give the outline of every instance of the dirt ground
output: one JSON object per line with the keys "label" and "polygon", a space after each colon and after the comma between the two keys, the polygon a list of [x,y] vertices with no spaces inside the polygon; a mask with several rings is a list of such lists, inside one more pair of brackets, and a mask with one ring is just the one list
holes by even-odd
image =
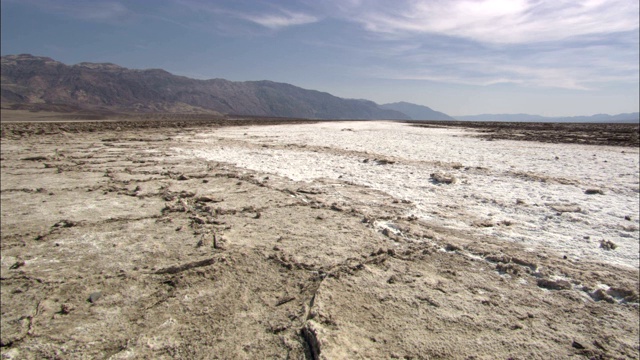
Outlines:
{"label": "dirt ground", "polygon": [[[170,359],[556,359],[639,359],[638,270],[528,251],[515,243],[444,228],[404,215],[411,204],[378,191],[341,181],[322,179],[311,182],[298,182],[221,163],[196,159],[186,161],[174,155],[171,148],[189,146],[190,136],[222,126],[251,125],[259,120],[199,120],[190,122],[171,119],[159,121],[3,123],[1,145],[1,352],[4,359],[122,359],[137,358]],[[374,223],[381,221],[391,224],[381,231]]]}
{"label": "dirt ground", "polygon": [[558,143],[623,146],[634,147],[640,146],[640,124],[636,123],[525,123],[503,122],[478,122],[444,121],[430,122],[426,124],[414,121],[414,126],[439,126],[473,128],[484,133],[482,136],[492,140],[519,140]]}

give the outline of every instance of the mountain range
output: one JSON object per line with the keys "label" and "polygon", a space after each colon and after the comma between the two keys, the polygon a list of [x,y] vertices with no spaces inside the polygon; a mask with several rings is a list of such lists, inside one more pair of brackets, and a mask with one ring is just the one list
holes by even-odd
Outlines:
{"label": "mountain range", "polygon": [[436,111],[426,106],[414,104],[406,102],[395,102],[397,103],[392,103],[380,105],[380,107],[401,112],[409,116],[413,120],[456,120],[448,115],[444,113]]}
{"label": "mountain range", "polygon": [[81,63],[70,66],[49,58],[22,54],[1,57],[1,101],[5,107],[9,104],[60,104],[82,108],[118,111],[155,112],[215,112],[227,114],[322,119],[382,119],[407,120],[411,117],[397,111],[382,108],[372,101],[340,98],[325,92],[304,89],[288,84],[269,81],[257,81],[235,82],[223,79],[198,80],[172,74],[161,69],[139,70],[128,69],[111,63]]}
{"label": "mountain range", "polygon": [[80,109],[119,112],[156,112],[229,114],[234,115],[323,119],[451,120],[475,121],[545,122],[639,122],[639,113],[566,117],[547,117],[525,114],[488,114],[453,117],[425,106],[402,102],[379,105],[369,100],[339,98],[325,92],[300,88],[290,84],[267,81],[250,81],[238,82],[221,79],[198,80],[172,74],[162,69],[139,70],[126,68],[112,63],[93,63],[85,62],[74,65],[67,65],[47,57],[20,54],[0,57],[1,73],[0,99],[3,108],[47,109],[57,111]]}

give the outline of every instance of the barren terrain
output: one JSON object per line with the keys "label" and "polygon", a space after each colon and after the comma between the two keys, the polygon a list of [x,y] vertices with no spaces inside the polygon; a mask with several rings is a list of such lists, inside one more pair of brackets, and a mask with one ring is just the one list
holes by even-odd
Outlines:
{"label": "barren terrain", "polygon": [[464,359],[639,358],[638,261],[638,147],[501,140],[477,129],[437,125],[426,128],[387,122],[306,122],[299,120],[166,119],[118,120],[103,122],[2,122],[1,247],[2,357],[15,359],[80,358],[126,359],[131,358],[279,358]]}

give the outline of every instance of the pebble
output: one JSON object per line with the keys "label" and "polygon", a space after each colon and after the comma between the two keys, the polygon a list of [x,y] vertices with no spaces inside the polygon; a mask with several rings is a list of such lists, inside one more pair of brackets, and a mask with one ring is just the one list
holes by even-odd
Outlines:
{"label": "pebble", "polygon": [[602,248],[605,250],[614,250],[618,247],[617,244],[616,244],[609,240],[602,240],[600,244],[600,248]]}
{"label": "pebble", "polygon": [[100,292],[94,292],[90,294],[88,300],[91,303],[95,303],[102,295],[102,293]]}
{"label": "pebble", "polygon": [[603,195],[604,193],[601,189],[593,188],[589,188],[584,191],[585,194],[592,195],[596,194]]}

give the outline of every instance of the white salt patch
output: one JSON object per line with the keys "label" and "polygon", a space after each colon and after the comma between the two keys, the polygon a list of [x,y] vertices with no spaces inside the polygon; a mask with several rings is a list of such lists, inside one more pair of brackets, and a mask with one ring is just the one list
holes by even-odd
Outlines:
{"label": "white salt patch", "polygon": [[[181,155],[231,163],[240,167],[287,177],[297,181],[311,181],[319,178],[340,179],[383,191],[399,199],[411,200],[415,207],[409,210],[417,216],[446,226],[475,231],[542,250],[550,249],[574,259],[596,260],[635,267],[639,264],[639,225],[638,218],[640,197],[638,149],[618,147],[509,141],[491,141],[470,137],[475,132],[449,128],[420,128],[393,122],[342,122],[301,125],[289,125],[218,129],[186,140],[200,144],[198,149],[176,149]],[[458,181],[451,185],[432,183],[429,175],[437,171],[453,174]],[[329,148],[369,153],[367,155],[339,154],[308,150],[300,146]],[[243,147],[244,141],[259,145],[296,145],[295,149],[251,148]],[[619,245],[617,249],[610,251],[599,248],[603,238]],[[377,156],[399,161],[392,164],[380,165],[373,161]],[[605,195],[588,195],[583,192],[588,188],[600,188]],[[240,141],[220,146],[220,138]],[[477,227],[478,222],[492,223],[492,227]],[[572,209],[576,212],[560,212],[552,209]],[[453,163],[462,163],[462,168],[452,168]],[[354,131],[343,131],[346,127]]]}

